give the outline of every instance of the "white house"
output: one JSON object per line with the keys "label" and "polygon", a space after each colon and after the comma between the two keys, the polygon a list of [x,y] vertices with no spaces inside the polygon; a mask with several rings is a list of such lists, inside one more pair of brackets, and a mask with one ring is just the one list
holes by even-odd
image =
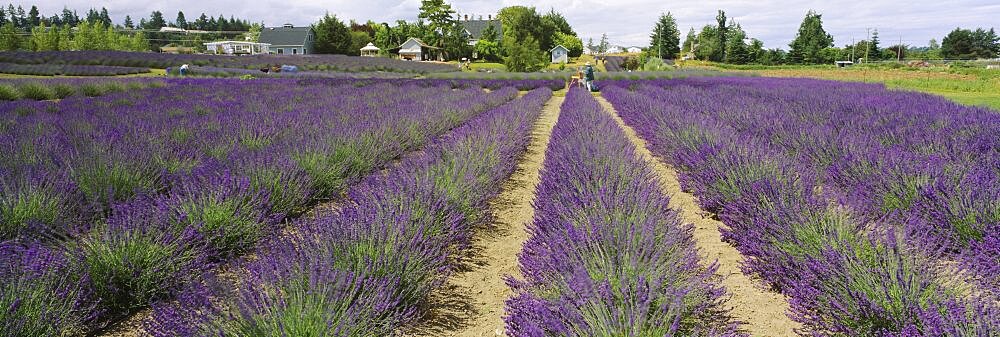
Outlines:
{"label": "white house", "polygon": [[260,33],[258,40],[262,43],[269,43],[271,46],[271,52],[278,54],[289,54],[293,55],[304,54],[312,54],[315,36],[311,27],[296,27],[291,24],[286,24],[281,27],[268,27],[263,29]]}
{"label": "white house", "polygon": [[399,58],[403,60],[430,61],[444,61],[440,48],[435,47],[428,45],[418,38],[411,37],[402,44],[399,48]]}
{"label": "white house", "polygon": [[551,63],[569,63],[569,55],[568,57],[569,50],[565,47],[561,45],[558,45],[550,50],[551,56]]}
{"label": "white house", "polygon": [[642,51],[643,50],[639,47],[635,46],[630,46],[632,47],[629,47],[625,50],[629,53],[641,53]]}
{"label": "white house", "polygon": [[621,47],[619,46],[610,46],[606,52],[604,53],[608,54],[612,54],[621,53],[625,50]]}
{"label": "white house", "polygon": [[584,47],[583,45],[583,50],[582,54],[587,55],[591,55],[595,54],[595,51],[591,49],[591,48],[585,45]]}
{"label": "white house", "polygon": [[268,54],[270,51],[270,44],[266,43],[259,43],[244,41],[218,41],[205,43],[207,53],[218,54],[226,54],[230,55],[239,54],[247,54],[251,55],[258,54]]}

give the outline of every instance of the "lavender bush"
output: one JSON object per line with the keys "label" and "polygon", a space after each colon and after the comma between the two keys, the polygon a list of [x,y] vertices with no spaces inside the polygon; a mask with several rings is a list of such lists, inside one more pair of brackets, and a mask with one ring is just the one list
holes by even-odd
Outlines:
{"label": "lavender bush", "polygon": [[158,336],[221,334],[226,335],[278,335],[287,334],[364,336],[389,334],[420,314],[421,305],[431,290],[441,284],[451,267],[449,257],[468,244],[471,228],[488,218],[486,202],[498,193],[502,182],[514,171],[515,158],[526,149],[532,124],[551,92],[546,89],[538,89],[517,100],[487,112],[431,144],[419,155],[409,157],[387,172],[371,175],[348,192],[352,204],[336,212],[302,221],[294,234],[266,242],[260,259],[243,263],[244,276],[236,291],[225,291],[227,287],[209,282],[198,283],[179,296],[177,304],[157,306],[152,318],[146,325],[147,330]]}
{"label": "lavender bush", "polygon": [[[168,88],[145,92],[125,91],[96,98],[72,97],[56,102],[0,103],[0,147],[5,148],[0,166],[0,181],[5,192],[0,201],[4,237],[19,240],[38,238],[61,249],[66,258],[65,278],[51,282],[74,282],[84,290],[84,309],[72,311],[81,331],[98,329],[155,302],[172,298],[183,285],[200,282],[204,271],[253,250],[261,240],[277,234],[284,218],[296,216],[317,201],[342,197],[347,188],[406,152],[426,145],[431,139],[516,96],[512,88],[485,93],[479,88],[454,90],[449,86],[425,86],[370,82],[367,86],[307,84],[284,80],[237,81],[231,80],[171,80]],[[33,315],[40,310],[18,311],[16,315]],[[337,274],[346,281],[354,276]],[[432,95],[437,100],[417,100]],[[56,321],[57,329],[69,328]],[[22,320],[40,320],[37,315]]]}
{"label": "lavender bush", "polygon": [[[694,78],[608,88],[605,92],[626,120],[652,143],[652,149],[681,171],[682,185],[698,194],[703,207],[716,212],[728,226],[722,234],[747,257],[744,270],[758,275],[791,298],[792,317],[804,324],[803,335],[988,335],[1000,327],[995,290],[997,256],[993,248],[997,219],[990,205],[996,204],[996,158],[1000,121],[993,111],[960,106],[930,95],[889,91],[877,85],[791,79],[726,78],[720,79]],[[975,284],[987,285],[982,291],[969,287]]]}
{"label": "lavender bush", "polygon": [[675,212],[668,208],[669,199],[659,190],[653,170],[635,153],[635,147],[596,101],[583,89],[573,87],[568,94],[547,152],[537,197],[535,221],[529,227],[531,235],[519,257],[524,281],[510,280],[517,295],[507,302],[506,330],[513,336],[583,336],[606,335],[652,336],[738,335],[735,324],[728,319],[723,304],[725,289],[710,279],[716,266],[699,264],[690,225],[682,225]]}

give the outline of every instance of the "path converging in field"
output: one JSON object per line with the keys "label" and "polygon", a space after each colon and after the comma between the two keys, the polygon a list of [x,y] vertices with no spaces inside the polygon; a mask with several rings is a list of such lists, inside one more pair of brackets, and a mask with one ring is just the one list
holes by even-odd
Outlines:
{"label": "path converging in field", "polygon": [[491,336],[504,335],[504,302],[513,294],[503,278],[508,275],[519,274],[517,255],[528,236],[524,226],[533,219],[534,210],[531,204],[535,197],[535,191],[540,179],[539,175],[552,132],[558,118],[564,97],[553,97],[545,104],[541,115],[535,124],[527,151],[518,164],[516,172],[506,182],[500,195],[491,202],[491,210],[494,220],[489,227],[477,229],[470,254],[464,258],[464,268],[456,272],[431,301],[435,306],[433,317],[409,334],[416,336]]}
{"label": "path converging in field", "polygon": [[670,198],[670,207],[677,210],[683,221],[694,224],[694,237],[701,256],[707,262],[717,260],[718,268],[717,273],[721,279],[721,283],[732,296],[727,302],[733,307],[732,313],[736,319],[744,322],[743,328],[755,336],[794,336],[794,329],[801,326],[786,315],[789,305],[783,295],[762,289],[760,285],[741,272],[740,267],[741,255],[734,247],[722,241],[719,229],[723,224],[719,221],[706,217],[693,195],[682,190],[677,176],[677,172],[652,155],[646,146],[646,142],[638,136],[636,132],[622,120],[610,102],[602,97],[596,97],[604,108],[624,130],[628,138],[636,145],[638,154],[649,162],[658,176],[661,187]]}

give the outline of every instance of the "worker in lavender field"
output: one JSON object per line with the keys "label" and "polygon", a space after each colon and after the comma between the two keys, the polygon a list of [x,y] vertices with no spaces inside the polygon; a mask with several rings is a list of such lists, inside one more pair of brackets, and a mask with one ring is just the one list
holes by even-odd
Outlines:
{"label": "worker in lavender field", "polygon": [[189,67],[189,65],[187,64],[182,64],[179,69],[179,73],[181,76],[185,76],[187,74]]}
{"label": "worker in lavender field", "polygon": [[585,65],[584,74],[585,85],[589,91],[593,90],[594,72],[593,66],[588,61]]}

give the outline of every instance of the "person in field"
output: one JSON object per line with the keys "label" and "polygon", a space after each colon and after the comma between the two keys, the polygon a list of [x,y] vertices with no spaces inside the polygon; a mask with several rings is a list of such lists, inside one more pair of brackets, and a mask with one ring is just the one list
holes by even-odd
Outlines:
{"label": "person in field", "polygon": [[584,81],[586,86],[588,90],[593,91],[593,82],[595,77],[594,72],[593,66],[588,61],[585,65],[584,74]]}

